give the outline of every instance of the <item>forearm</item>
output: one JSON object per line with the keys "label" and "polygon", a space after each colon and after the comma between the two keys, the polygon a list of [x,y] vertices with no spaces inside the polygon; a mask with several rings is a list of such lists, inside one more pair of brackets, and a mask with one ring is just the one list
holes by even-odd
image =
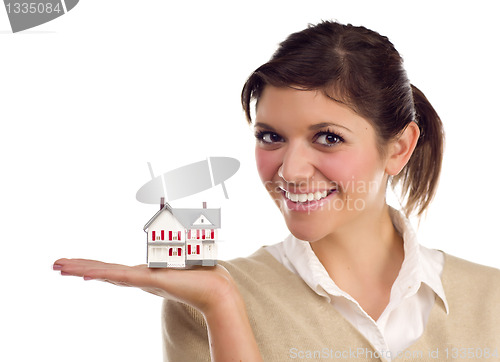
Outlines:
{"label": "forearm", "polygon": [[217,362],[237,361],[252,362],[257,362],[262,360],[252,329],[249,322],[244,303],[238,292],[230,298],[226,299],[219,305],[215,307],[209,312],[204,313],[207,324],[211,355],[212,361]]}

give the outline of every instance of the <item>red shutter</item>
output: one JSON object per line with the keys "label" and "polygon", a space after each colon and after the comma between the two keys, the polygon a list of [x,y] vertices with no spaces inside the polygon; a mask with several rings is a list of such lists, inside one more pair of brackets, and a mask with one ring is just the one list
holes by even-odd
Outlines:
{"label": "red shutter", "polygon": [[161,240],[164,240],[164,230],[161,230]]}
{"label": "red shutter", "polygon": [[169,240],[172,240],[172,231],[169,231]]}
{"label": "red shutter", "polygon": [[198,229],[196,230],[197,234],[197,239],[200,239],[200,229]]}
{"label": "red shutter", "polygon": [[152,231],[152,239],[154,242],[155,238],[155,231]]}
{"label": "red shutter", "polygon": [[182,256],[182,249],[180,248],[178,248],[178,254],[176,255],[181,256]]}
{"label": "red shutter", "polygon": [[181,240],[181,231],[178,231],[178,240]]}
{"label": "red shutter", "polygon": [[196,253],[199,254],[200,254],[200,245],[197,245],[196,248]]}
{"label": "red shutter", "polygon": [[215,238],[214,235],[215,237],[214,229],[212,229],[211,232],[211,239],[215,239]]}
{"label": "red shutter", "polygon": [[205,239],[205,229],[203,229],[202,232],[202,239]]}
{"label": "red shutter", "polygon": [[169,256],[172,256],[173,254],[173,249],[171,248],[169,248]]}
{"label": "red shutter", "polygon": [[190,255],[191,253],[191,245],[188,245],[188,249],[187,254]]}
{"label": "red shutter", "polygon": [[191,239],[191,230],[188,230],[188,239]]}

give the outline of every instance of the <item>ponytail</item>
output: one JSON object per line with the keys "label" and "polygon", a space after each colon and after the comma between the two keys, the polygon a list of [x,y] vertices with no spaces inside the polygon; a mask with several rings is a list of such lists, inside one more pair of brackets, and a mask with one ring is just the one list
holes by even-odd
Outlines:
{"label": "ponytail", "polygon": [[420,136],[413,154],[407,164],[399,174],[393,177],[392,184],[393,189],[399,182],[401,186],[401,197],[406,200],[403,208],[407,216],[415,212],[420,217],[427,208],[435,195],[439,179],[443,155],[444,143],[444,132],[442,123],[437,113],[423,93],[416,87],[411,85],[416,116],[416,121],[420,129]]}

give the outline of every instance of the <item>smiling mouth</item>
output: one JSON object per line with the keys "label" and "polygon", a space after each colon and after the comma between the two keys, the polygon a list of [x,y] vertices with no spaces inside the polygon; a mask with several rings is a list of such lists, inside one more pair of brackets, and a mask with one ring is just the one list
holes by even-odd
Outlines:
{"label": "smiling mouth", "polygon": [[305,203],[312,201],[318,201],[325,198],[331,194],[332,193],[336,191],[336,189],[330,189],[332,190],[317,191],[313,193],[307,193],[295,194],[288,191],[283,190],[285,197],[292,202]]}

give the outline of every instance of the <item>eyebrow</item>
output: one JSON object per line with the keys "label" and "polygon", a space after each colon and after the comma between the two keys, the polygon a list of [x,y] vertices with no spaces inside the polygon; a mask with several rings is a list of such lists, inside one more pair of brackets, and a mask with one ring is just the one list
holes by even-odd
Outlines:
{"label": "eyebrow", "polygon": [[309,130],[313,130],[313,131],[317,130],[331,126],[338,127],[346,130],[350,132],[352,132],[349,128],[345,127],[345,126],[334,123],[326,122],[321,122],[323,123],[316,124],[309,127]]}
{"label": "eyebrow", "polygon": [[257,127],[265,129],[272,131],[276,131],[274,130],[276,129],[271,126],[265,123],[260,122],[256,122],[258,123],[255,123],[254,127]]}
{"label": "eyebrow", "polygon": [[[352,132],[349,128],[345,127],[345,126],[334,123],[327,122],[323,122],[321,123],[315,124],[309,127],[309,130],[315,131],[324,128],[331,126],[342,128],[350,132]],[[254,127],[257,127],[265,129],[272,131],[276,130],[271,126],[265,123],[261,122],[256,122],[258,123],[255,123]]]}

